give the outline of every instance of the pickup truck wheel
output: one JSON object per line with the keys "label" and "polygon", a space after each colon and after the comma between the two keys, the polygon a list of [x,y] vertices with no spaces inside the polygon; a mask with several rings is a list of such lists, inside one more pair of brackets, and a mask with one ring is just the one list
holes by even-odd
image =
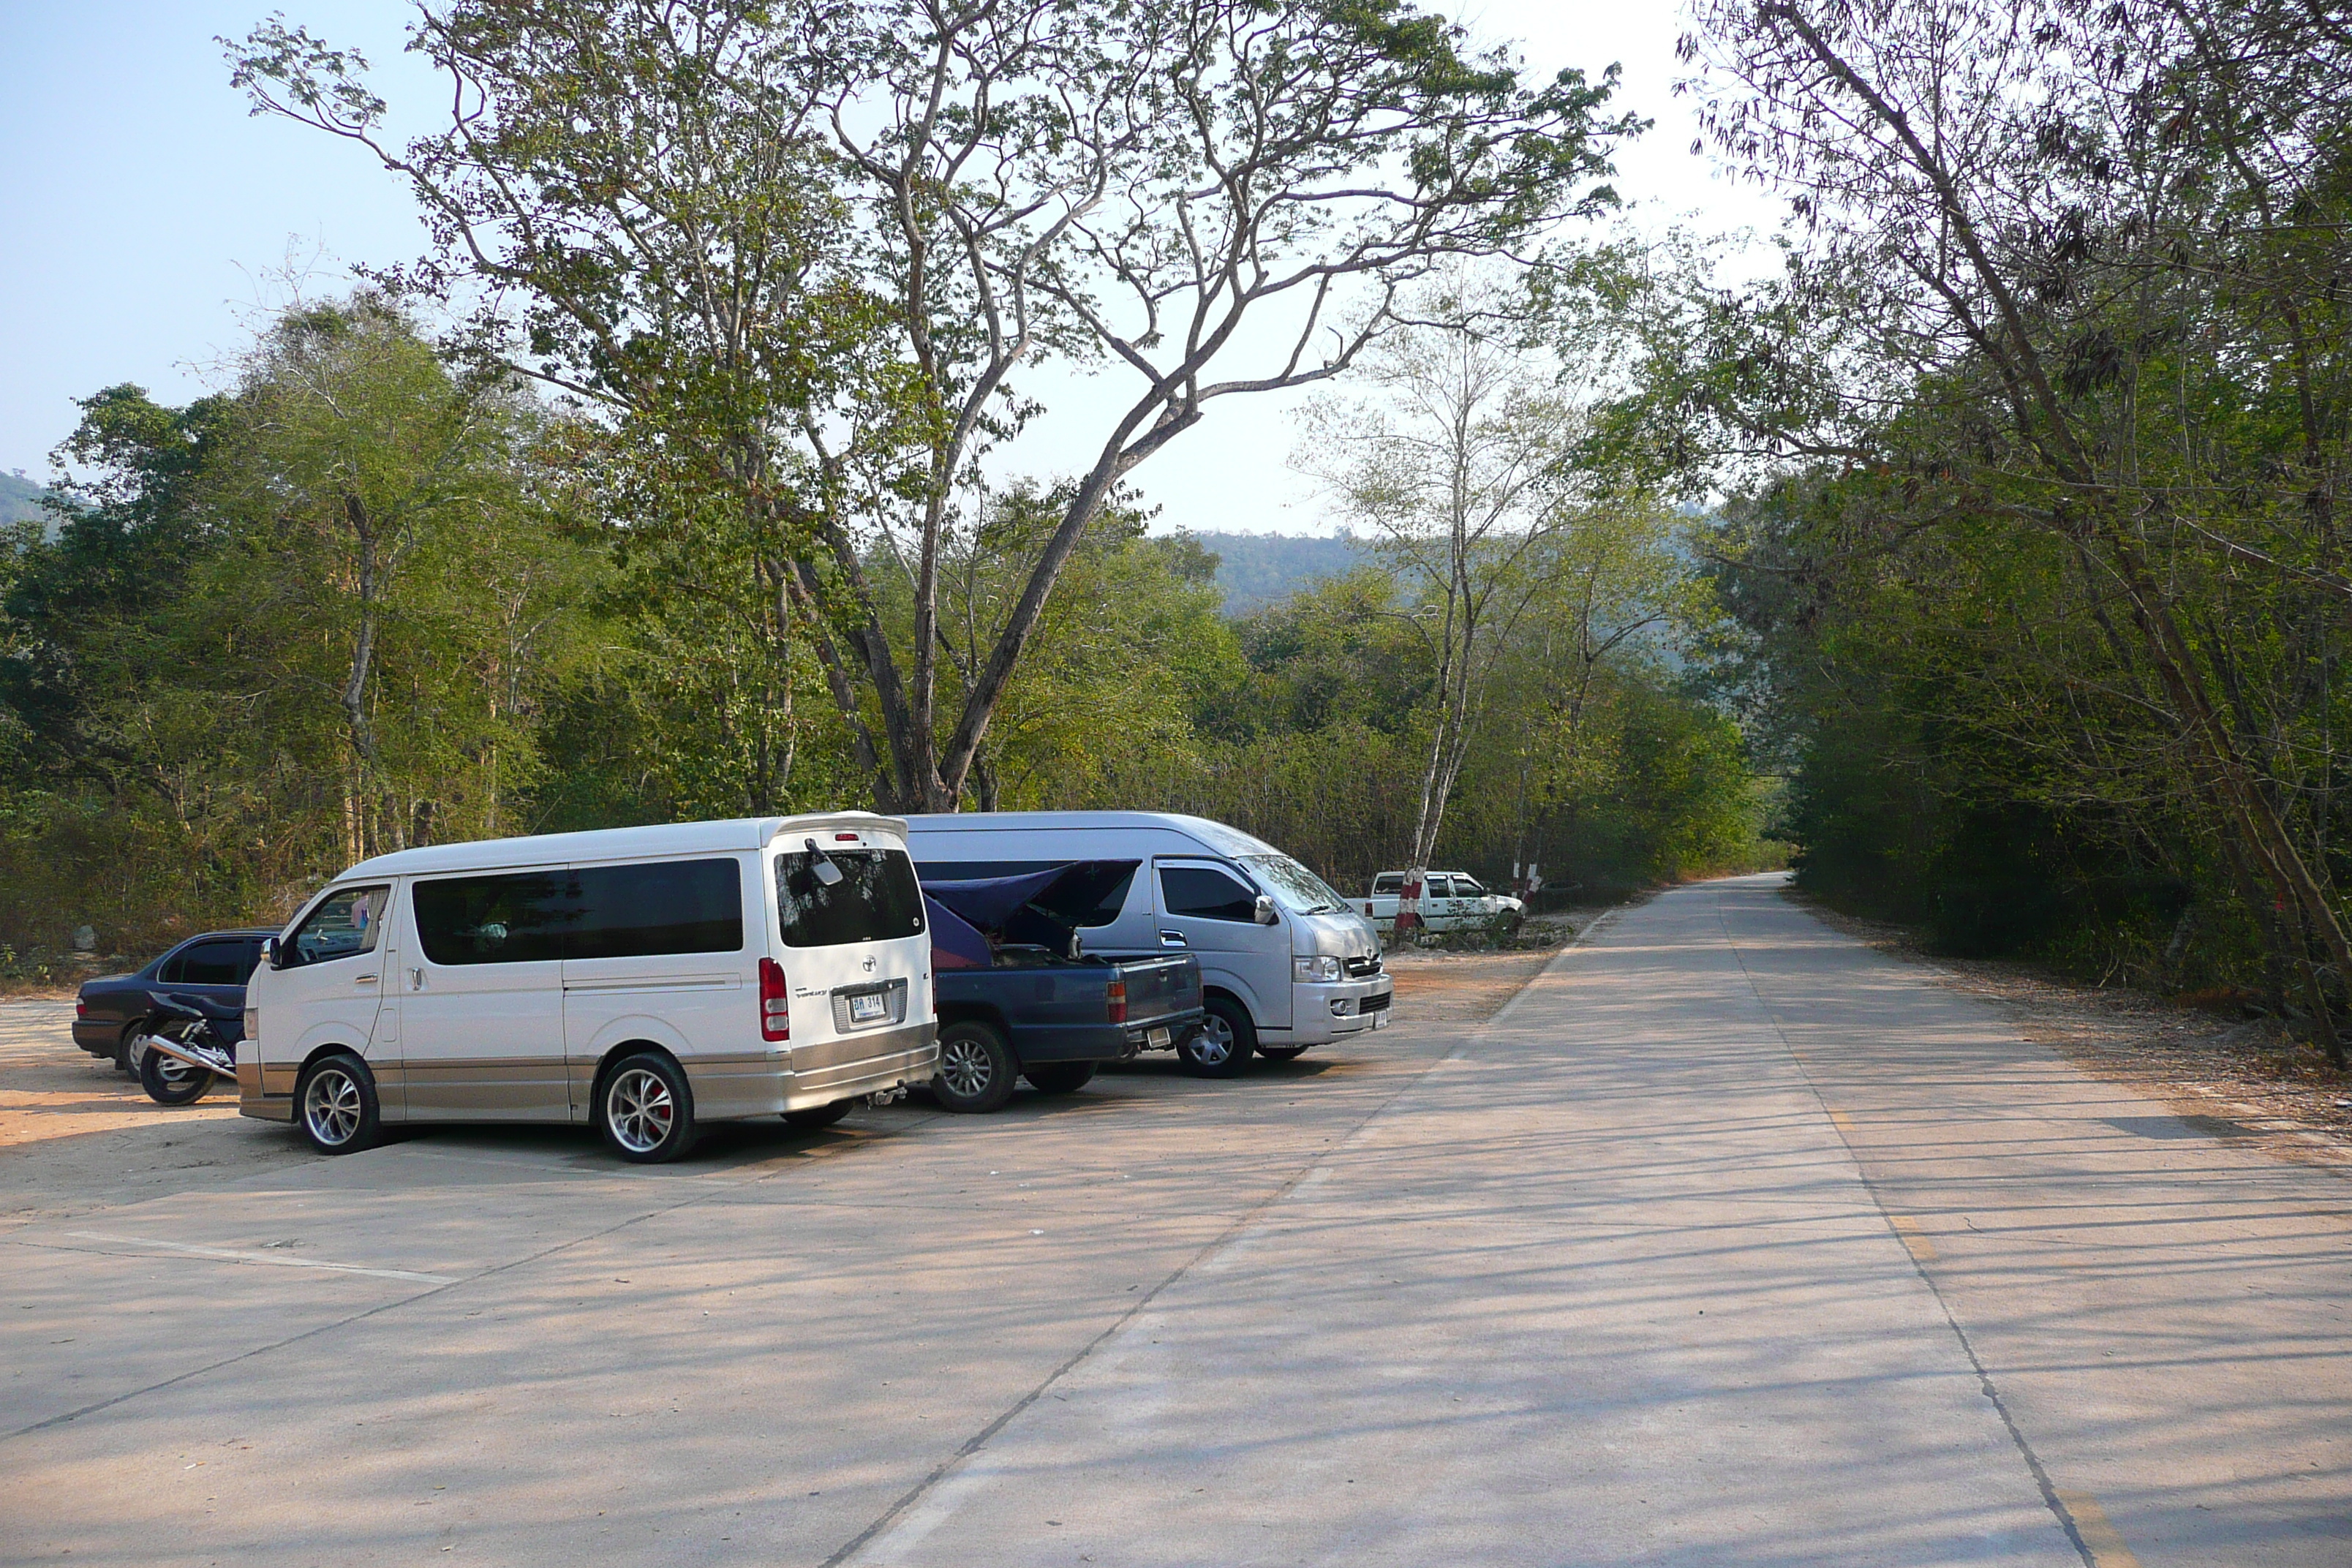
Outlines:
{"label": "pickup truck wheel", "polygon": [[1262,1046],[1256,1047],[1256,1055],[1264,1058],[1279,1062],[1286,1062],[1296,1058],[1304,1052],[1307,1047],[1269,1047]]}
{"label": "pickup truck wheel", "polygon": [[142,1052],[138,1071],[142,1086],[154,1102],[170,1107],[194,1103],[209,1089],[214,1074],[188,1065],[151,1048]]}
{"label": "pickup truck wheel", "polygon": [[944,1026],[940,1033],[940,1067],[931,1089],[946,1110],[963,1113],[983,1113],[997,1110],[1010,1099],[1021,1069],[1003,1037],[991,1026],[974,1021],[960,1021]]}
{"label": "pickup truck wheel", "polygon": [[819,1107],[784,1112],[782,1119],[792,1127],[803,1130],[815,1130],[832,1126],[846,1116],[856,1104],[854,1100],[845,1100]]}
{"label": "pickup truck wheel", "polygon": [[1033,1088],[1041,1094],[1056,1095],[1071,1093],[1084,1087],[1096,1074],[1098,1064],[1092,1062],[1078,1062],[1033,1066],[1024,1068],[1024,1074]]}
{"label": "pickup truck wheel", "polygon": [[1206,998],[1204,1017],[1198,1032],[1178,1044],[1177,1052],[1181,1068],[1193,1076],[1224,1079],[1236,1077],[1244,1071],[1256,1045],[1255,1027],[1246,1012],[1237,1004],[1221,995]]}

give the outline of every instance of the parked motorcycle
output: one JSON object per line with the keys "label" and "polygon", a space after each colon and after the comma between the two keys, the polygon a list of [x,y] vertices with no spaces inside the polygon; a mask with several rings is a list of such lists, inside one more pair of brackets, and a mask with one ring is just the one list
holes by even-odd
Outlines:
{"label": "parked motorcycle", "polygon": [[156,994],[148,1018],[131,1038],[127,1051],[145,1091],[156,1103],[172,1106],[192,1103],[210,1089],[215,1076],[235,1082],[236,1049],[216,1018],[196,1005],[195,999],[169,994]]}

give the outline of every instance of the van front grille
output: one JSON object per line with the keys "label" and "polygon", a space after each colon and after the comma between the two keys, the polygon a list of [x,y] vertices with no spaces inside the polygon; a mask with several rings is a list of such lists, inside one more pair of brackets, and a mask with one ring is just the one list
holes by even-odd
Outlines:
{"label": "van front grille", "polygon": [[1361,957],[1351,957],[1345,961],[1346,973],[1349,978],[1359,979],[1381,973],[1382,961],[1376,955]]}

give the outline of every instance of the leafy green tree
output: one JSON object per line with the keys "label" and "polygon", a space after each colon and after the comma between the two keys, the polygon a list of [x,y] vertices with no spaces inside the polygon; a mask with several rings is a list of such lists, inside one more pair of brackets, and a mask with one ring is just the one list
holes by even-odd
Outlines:
{"label": "leafy green tree", "polygon": [[[600,406],[635,463],[675,469],[764,537],[761,570],[797,606],[858,760],[883,802],[932,811],[954,807],[1063,573],[1118,488],[1219,401],[1328,379],[1394,325],[1396,291],[1444,257],[1504,252],[1608,201],[1606,147],[1634,125],[1599,115],[1611,89],[1571,71],[1535,85],[1503,54],[1475,52],[1462,29],[1393,0],[1339,7],[1316,0],[1175,0],[951,8],[909,0],[828,8],[719,0],[662,6],[588,0],[464,1],[424,9],[411,42],[454,82],[451,126],[396,149],[358,57],[275,22],[230,50],[256,105],[357,142],[411,185],[436,232],[436,256],[406,279],[445,293],[463,280],[522,301],[520,318],[481,317],[485,348]],[[954,509],[976,461],[1033,413],[1013,378],[1052,361],[1106,363],[1132,381],[1106,405],[1097,452],[1071,486],[951,711],[941,703],[941,571],[988,523]],[[1285,347],[1271,363],[1238,364],[1245,323],[1276,317]],[[903,598],[912,614],[895,636],[888,605]]]}

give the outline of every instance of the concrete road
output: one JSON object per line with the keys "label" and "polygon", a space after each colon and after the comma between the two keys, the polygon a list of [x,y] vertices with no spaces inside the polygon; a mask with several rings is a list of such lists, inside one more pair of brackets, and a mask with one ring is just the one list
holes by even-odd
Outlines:
{"label": "concrete road", "polygon": [[1679,890],[1605,921],[1481,1032],[1412,1026],[1234,1084],[1200,1084],[1149,1066],[985,1120],[891,1110],[817,1135],[738,1131],[682,1166],[616,1168],[577,1134],[428,1133],[336,1163],[289,1157],[282,1130],[228,1121],[188,1124],[203,1163],[61,1192],[53,1143],[0,1155],[0,1203],[19,1215],[0,1253],[0,1560],[158,1563],[2345,1563],[2352,1561],[2352,1190],[2333,1170],[2284,1165],[2062,1065],[1987,1009],[1824,929],[1753,879]]}

